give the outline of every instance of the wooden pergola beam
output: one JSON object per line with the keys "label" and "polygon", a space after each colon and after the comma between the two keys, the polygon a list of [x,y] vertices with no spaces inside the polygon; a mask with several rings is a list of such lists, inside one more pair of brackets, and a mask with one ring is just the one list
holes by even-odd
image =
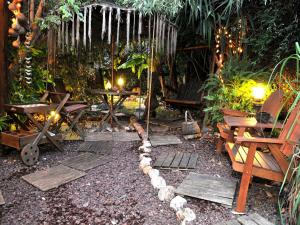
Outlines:
{"label": "wooden pergola beam", "polygon": [[8,27],[8,16],[7,1],[5,0],[0,0],[0,114],[4,113],[3,112],[3,106],[8,100],[8,85],[7,66],[7,56],[6,51],[7,47]]}
{"label": "wooden pergola beam", "polygon": [[207,45],[198,45],[200,46],[196,46],[184,48],[177,49],[176,51],[188,51],[200,49],[205,49],[210,47]]}

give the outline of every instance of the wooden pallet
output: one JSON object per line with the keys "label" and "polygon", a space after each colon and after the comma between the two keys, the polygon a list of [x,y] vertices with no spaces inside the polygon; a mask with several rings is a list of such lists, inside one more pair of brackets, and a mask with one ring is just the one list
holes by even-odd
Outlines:
{"label": "wooden pallet", "polygon": [[164,169],[175,169],[184,170],[191,169],[195,169],[197,162],[198,158],[198,154],[196,153],[186,153],[178,152],[176,153],[172,152],[170,153],[163,153],[158,157],[153,166],[157,168]]}
{"label": "wooden pallet", "polygon": [[182,144],[181,140],[179,138],[174,135],[153,135],[151,136],[150,137],[150,141],[152,146],[154,147],[168,145],[173,145]]}
{"label": "wooden pallet", "polygon": [[82,171],[77,170],[67,167],[63,165],[57,165],[59,166],[52,167],[45,170],[37,171],[33,173],[23,176],[22,175],[22,179],[23,179],[32,185],[43,191],[47,191],[51,189],[59,187],[59,186],[82,177],[86,175],[86,173]]}
{"label": "wooden pallet", "polygon": [[237,220],[232,220],[225,222],[218,223],[217,225],[274,225],[274,224],[268,221],[268,220],[256,213],[252,213],[254,214],[251,214],[239,217]]}
{"label": "wooden pallet", "polygon": [[183,195],[201,199],[226,205],[231,207],[232,205],[236,188],[236,181],[234,181],[227,179],[215,177],[211,175],[207,175],[194,173],[191,172],[178,187],[175,192],[180,195]]}
{"label": "wooden pallet", "polygon": [[88,141],[81,144],[78,149],[78,152],[89,152],[101,155],[107,155],[111,154],[113,147],[114,144],[113,141]]}

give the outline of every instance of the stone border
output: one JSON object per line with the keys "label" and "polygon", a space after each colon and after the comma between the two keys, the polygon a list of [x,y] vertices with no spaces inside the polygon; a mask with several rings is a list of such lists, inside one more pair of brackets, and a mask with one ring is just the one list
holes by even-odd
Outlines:
{"label": "stone border", "polygon": [[181,225],[185,225],[192,221],[196,219],[196,216],[192,209],[185,207],[187,204],[187,200],[179,195],[175,196],[175,187],[167,185],[165,179],[160,175],[159,170],[152,168],[151,163],[152,159],[150,154],[151,152],[151,144],[146,138],[145,132],[143,128],[140,124],[135,121],[131,121],[131,123],[138,133],[143,140],[143,145],[138,148],[141,153],[139,156],[140,163],[139,164],[139,168],[144,174],[149,176],[151,180],[151,184],[154,188],[158,190],[158,198],[162,201],[168,203],[170,207],[176,212],[177,219],[179,220]]}

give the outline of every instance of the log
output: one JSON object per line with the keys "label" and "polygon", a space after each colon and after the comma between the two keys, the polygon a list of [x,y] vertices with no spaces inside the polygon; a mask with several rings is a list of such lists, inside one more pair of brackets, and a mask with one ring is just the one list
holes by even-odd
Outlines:
{"label": "log", "polygon": [[134,128],[137,132],[138,134],[142,139],[143,140],[147,140],[147,136],[145,131],[143,127],[133,118],[129,119],[131,120],[131,123]]}

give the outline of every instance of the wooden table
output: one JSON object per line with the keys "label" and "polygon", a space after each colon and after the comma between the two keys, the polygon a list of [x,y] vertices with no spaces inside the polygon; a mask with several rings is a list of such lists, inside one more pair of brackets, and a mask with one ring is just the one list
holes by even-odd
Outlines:
{"label": "wooden table", "polygon": [[[47,115],[51,110],[55,110],[55,114],[58,114],[67,101],[70,95],[66,94],[62,101],[58,104],[51,104],[51,105],[42,103],[36,104],[5,104],[4,109],[7,113],[24,131],[14,132],[1,132],[1,143],[8,146],[14,147],[18,149],[22,149],[21,153],[21,157],[23,161],[26,165],[33,165],[38,161],[39,153],[38,145],[42,140],[47,138],[49,142],[50,142],[60,150],[62,151],[63,149],[56,140],[55,135],[50,132],[49,131],[50,126],[55,117],[51,116],[42,124],[34,118],[34,114],[42,114]],[[16,115],[25,115],[38,130],[40,132],[37,132],[19,119]]]}
{"label": "wooden table", "polygon": [[[140,94],[138,92],[124,91],[115,91],[109,90],[111,91],[100,89],[92,90],[90,90],[90,93],[94,94],[99,95],[99,96],[101,100],[109,110],[109,112],[102,118],[101,123],[102,123],[107,120],[111,119],[111,124],[113,120],[120,126],[122,126],[120,122],[118,120],[115,114],[115,113],[121,106],[124,101],[129,97],[133,95],[136,95]],[[115,96],[119,96],[119,97],[118,101],[114,102],[114,98]],[[111,96],[110,101],[105,99],[109,99],[110,98],[105,98],[105,96]]]}
{"label": "wooden table", "polygon": [[231,129],[238,128],[238,136],[243,136],[244,132],[245,132],[246,128],[256,128],[260,129],[273,128],[277,128],[282,129],[284,125],[278,122],[276,124],[270,123],[260,123],[253,117],[240,117],[228,116],[224,116],[224,120],[225,122]]}

